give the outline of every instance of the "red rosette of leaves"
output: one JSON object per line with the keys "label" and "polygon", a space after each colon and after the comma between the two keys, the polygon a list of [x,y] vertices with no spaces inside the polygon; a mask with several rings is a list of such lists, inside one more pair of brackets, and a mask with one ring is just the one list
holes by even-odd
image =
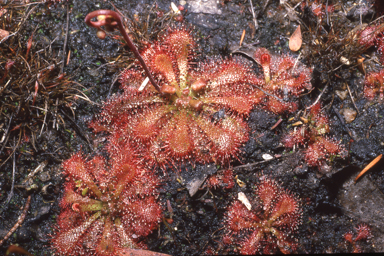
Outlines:
{"label": "red rosette of leaves", "polygon": [[364,241],[369,242],[372,237],[371,228],[366,224],[359,224],[355,229],[357,234],[358,235],[354,236],[354,232],[350,231],[344,234],[344,238],[346,242],[352,245],[351,252],[354,253],[361,253],[363,252],[359,244],[359,241]]}
{"label": "red rosette of leaves", "polygon": [[125,248],[145,248],[144,244],[137,240],[148,235],[157,227],[161,217],[162,210],[156,199],[158,195],[157,191],[158,181],[150,172],[142,167],[131,153],[132,148],[126,147],[114,152],[108,164],[103,156],[97,156],[87,161],[79,152],[63,163],[63,167],[66,178],[64,194],[60,204],[61,210],[55,232],[51,241],[52,248],[60,255],[118,255],[119,251]]}
{"label": "red rosette of leaves", "polygon": [[120,79],[124,93],[110,99],[104,104],[102,112],[97,116],[90,126],[97,132],[105,131],[111,134],[110,143],[123,145],[131,142],[148,163],[164,165],[176,161],[192,161],[204,163],[213,161],[222,164],[227,163],[240,152],[240,148],[248,139],[248,126],[245,120],[261,95],[259,90],[253,88],[252,84],[256,78],[253,74],[250,66],[239,60],[215,58],[205,62],[197,64],[192,61],[195,56],[196,43],[191,31],[183,27],[169,29],[165,35],[142,51],[141,54],[161,88],[161,92],[156,91],[149,83],[143,89],[143,82],[145,78],[141,69],[130,69],[123,74]]}
{"label": "red rosette of leaves", "polygon": [[296,145],[301,146],[305,146],[307,150],[304,150],[305,156],[304,155],[305,160],[309,166],[325,167],[326,163],[332,162],[333,159],[337,156],[343,157],[345,150],[336,139],[327,137],[326,134],[330,131],[328,118],[322,110],[321,112],[321,104],[319,103],[313,106],[307,116],[302,120],[305,120],[304,124],[296,129],[291,131],[284,137],[282,141],[286,148],[291,148]]}
{"label": "red rosette of leaves", "polygon": [[378,72],[371,72],[367,74],[365,80],[364,95],[368,100],[372,100],[378,95],[379,100],[383,100],[384,98],[384,69],[383,69]]}
{"label": "red rosette of leaves", "polygon": [[216,173],[210,177],[206,180],[205,185],[209,188],[216,189],[220,188],[229,189],[233,188],[235,184],[235,178],[232,170],[230,169],[226,169],[226,170]]}
{"label": "red rosette of leaves", "polygon": [[254,59],[263,68],[263,76],[258,78],[255,83],[269,94],[269,95],[264,96],[262,103],[266,109],[274,113],[279,114],[286,112],[292,112],[296,111],[298,107],[297,102],[297,97],[306,90],[310,90],[312,86],[310,82],[312,71],[290,56],[273,56],[266,48],[258,48],[254,53]]}
{"label": "red rosette of leaves", "polygon": [[298,243],[294,237],[295,232],[301,223],[302,216],[302,212],[299,200],[294,194],[283,188],[274,180],[263,177],[261,182],[256,185],[256,204],[253,204],[250,211],[243,203],[236,201],[227,209],[225,222],[227,233],[225,242],[227,245],[230,239],[233,244],[240,244],[240,254],[250,255],[258,253],[265,254],[274,254],[279,251],[283,253],[291,253],[297,251]]}

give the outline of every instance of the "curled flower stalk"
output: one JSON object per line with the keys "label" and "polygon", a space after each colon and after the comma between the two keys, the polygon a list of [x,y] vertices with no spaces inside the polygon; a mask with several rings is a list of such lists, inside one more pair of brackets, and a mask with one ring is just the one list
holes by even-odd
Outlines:
{"label": "curled flower stalk", "polygon": [[[149,79],[154,87],[159,91],[159,87],[149,71],[147,66],[142,57],[128,35],[124,28],[123,23],[120,16],[116,12],[109,10],[98,10],[88,14],[85,19],[86,24],[97,29],[98,30],[97,35],[100,39],[104,39],[106,35],[104,31],[101,27],[104,26],[107,31],[112,31],[116,28],[118,28],[128,46],[133,52],[135,56],[139,61],[145,71],[146,74]],[[93,21],[91,20],[97,17],[97,21]]]}
{"label": "curled flower stalk", "polygon": [[151,233],[158,225],[161,215],[161,209],[156,200],[157,193],[156,188],[158,183],[155,177],[140,165],[129,152],[130,148],[126,147],[112,158],[109,169],[105,160],[102,156],[97,156],[87,162],[80,153],[74,155],[63,163],[64,173],[68,176],[66,181],[64,194],[60,204],[62,211],[58,217],[58,223],[56,232],[52,240],[52,246],[57,253],[61,255],[118,255],[117,252],[125,248],[130,249],[146,247],[143,243],[139,243],[138,239]]}

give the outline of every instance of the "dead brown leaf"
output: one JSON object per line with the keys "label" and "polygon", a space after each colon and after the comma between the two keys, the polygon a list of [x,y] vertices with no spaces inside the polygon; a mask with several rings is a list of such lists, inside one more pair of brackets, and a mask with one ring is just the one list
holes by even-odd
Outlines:
{"label": "dead brown leaf", "polygon": [[357,62],[359,71],[363,74],[365,75],[366,74],[365,69],[365,67],[364,62],[365,58],[360,56],[360,57],[357,58]]}
{"label": "dead brown leaf", "polygon": [[289,40],[289,47],[291,51],[297,51],[301,48],[302,42],[302,38],[300,24],[291,36]]}
{"label": "dead brown leaf", "polygon": [[0,30],[0,40],[1,40],[9,36],[9,32],[5,30],[1,29]]}

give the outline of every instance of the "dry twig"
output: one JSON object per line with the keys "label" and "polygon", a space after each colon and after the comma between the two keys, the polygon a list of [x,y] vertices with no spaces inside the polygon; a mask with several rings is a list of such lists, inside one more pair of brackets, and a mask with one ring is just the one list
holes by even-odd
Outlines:
{"label": "dry twig", "polygon": [[360,113],[356,105],[351,92],[349,87],[348,83],[346,83],[348,91],[354,106],[360,116]]}
{"label": "dry twig", "polygon": [[22,213],[19,217],[17,222],[16,223],[6,235],[0,242],[0,246],[10,237],[23,222],[27,214],[30,204],[31,199],[31,195],[29,195],[27,199],[27,201],[25,205]]}
{"label": "dry twig", "polygon": [[315,102],[310,105],[311,106],[306,107],[306,109],[310,109],[319,102],[320,99],[324,93],[327,89],[329,84],[329,82],[328,82],[319,95],[315,101]]}
{"label": "dry twig", "polygon": [[354,182],[356,183],[357,180],[364,174],[369,170],[378,162],[379,162],[382,157],[382,154],[381,154],[378,156],[367,165],[358,175],[355,179]]}

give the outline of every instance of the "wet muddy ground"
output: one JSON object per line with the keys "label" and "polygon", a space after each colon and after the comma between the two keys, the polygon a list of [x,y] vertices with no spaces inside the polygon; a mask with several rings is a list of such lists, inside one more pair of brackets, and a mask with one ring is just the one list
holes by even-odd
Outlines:
{"label": "wet muddy ground", "polygon": [[[233,253],[234,245],[224,248],[221,239],[224,233],[222,220],[227,206],[236,199],[239,191],[250,195],[262,174],[273,177],[302,200],[303,220],[296,235],[300,245],[297,251],[301,253],[329,253],[352,252],[353,248],[343,237],[346,232],[352,231],[363,222],[371,227],[372,239],[358,242],[361,252],[384,252],[384,163],[382,159],[355,184],[354,178],[373,159],[384,152],[384,104],[379,101],[369,101],[363,97],[364,76],[356,67],[342,66],[336,74],[344,79],[332,79],[327,87],[324,74],[326,68],[321,60],[301,58],[303,63],[313,68],[313,91],[300,99],[300,110],[312,104],[325,89],[321,97],[322,104],[330,120],[330,135],[340,140],[347,152],[343,159],[337,158],[326,171],[307,165],[303,160],[301,150],[290,151],[281,144],[281,138],[290,128],[291,122],[287,120],[295,114],[279,116],[257,108],[251,113],[248,122],[251,128],[249,141],[243,148],[241,158],[232,163],[234,173],[243,184],[238,181],[232,189],[208,189],[201,186],[194,195],[190,196],[190,181],[204,178],[221,168],[217,166],[198,165],[192,170],[191,166],[180,166],[179,171],[155,170],[162,179],[160,201],[163,205],[165,217],[174,219],[171,224],[160,223],[159,227],[146,241],[150,250],[175,255],[201,255],[208,252]],[[94,29],[88,28],[84,22],[85,14],[98,9],[118,9],[129,20],[135,20],[136,26],[129,23],[138,45],[140,40],[154,40],[162,28],[171,23],[177,23],[172,15],[169,1],[72,1],[67,3],[26,3],[13,14],[21,21],[26,17],[18,34],[20,38],[20,51],[26,51],[28,38],[33,34],[32,52],[44,49],[47,63],[54,62],[58,68],[65,62],[64,71],[70,79],[82,85],[80,89],[90,100],[77,99],[50,111],[45,120],[45,128],[39,118],[16,117],[8,123],[9,119],[3,118],[4,123],[0,136],[4,136],[8,124],[13,127],[20,123],[24,127],[31,127],[35,135],[30,141],[17,142],[20,136],[19,130],[12,131],[7,142],[2,141],[0,179],[0,237],[4,237],[16,222],[30,194],[31,204],[23,224],[0,248],[3,253],[10,244],[16,243],[35,255],[54,255],[49,246],[50,233],[60,211],[58,205],[62,192],[61,162],[80,150],[87,154],[93,155],[101,152],[106,141],[102,135],[92,133],[87,124],[100,109],[101,103],[112,95],[119,92],[117,76],[133,59],[133,54],[118,41],[112,38],[101,40],[96,37]],[[289,51],[288,40],[298,23],[278,1],[252,1],[258,25],[256,29],[249,1],[207,1],[187,0],[174,3],[184,5],[183,23],[192,26],[201,46],[201,56],[229,56],[233,51],[248,52],[255,47],[265,47],[277,54],[300,55]],[[351,30],[359,24],[359,17],[352,12],[345,11],[346,26]],[[346,124],[344,113],[345,109],[355,109],[359,109],[355,120]],[[337,95],[336,91],[346,92],[345,82],[349,85],[353,101],[348,94],[345,98]],[[366,64],[367,71],[379,69],[379,64],[372,61]],[[254,65],[255,71],[259,67],[243,53],[233,53]],[[303,55],[310,50],[308,37],[304,37]],[[375,57],[375,48],[365,52],[367,60]],[[28,180],[27,176],[41,164],[45,165]],[[371,12],[361,18],[368,23],[375,14]],[[239,49],[239,42],[244,29],[246,31],[243,46]],[[359,0],[343,4],[350,10]],[[275,129],[270,129],[281,117],[283,122]],[[169,18],[158,19],[156,15],[161,11]],[[273,156],[271,160],[265,160],[265,154]],[[173,213],[166,206],[170,202]],[[4,70],[5,57],[1,61]],[[33,96],[33,84],[29,89]],[[143,26],[148,19],[149,26]],[[3,6],[9,6],[6,0]],[[264,10],[264,2],[268,2]]]}

